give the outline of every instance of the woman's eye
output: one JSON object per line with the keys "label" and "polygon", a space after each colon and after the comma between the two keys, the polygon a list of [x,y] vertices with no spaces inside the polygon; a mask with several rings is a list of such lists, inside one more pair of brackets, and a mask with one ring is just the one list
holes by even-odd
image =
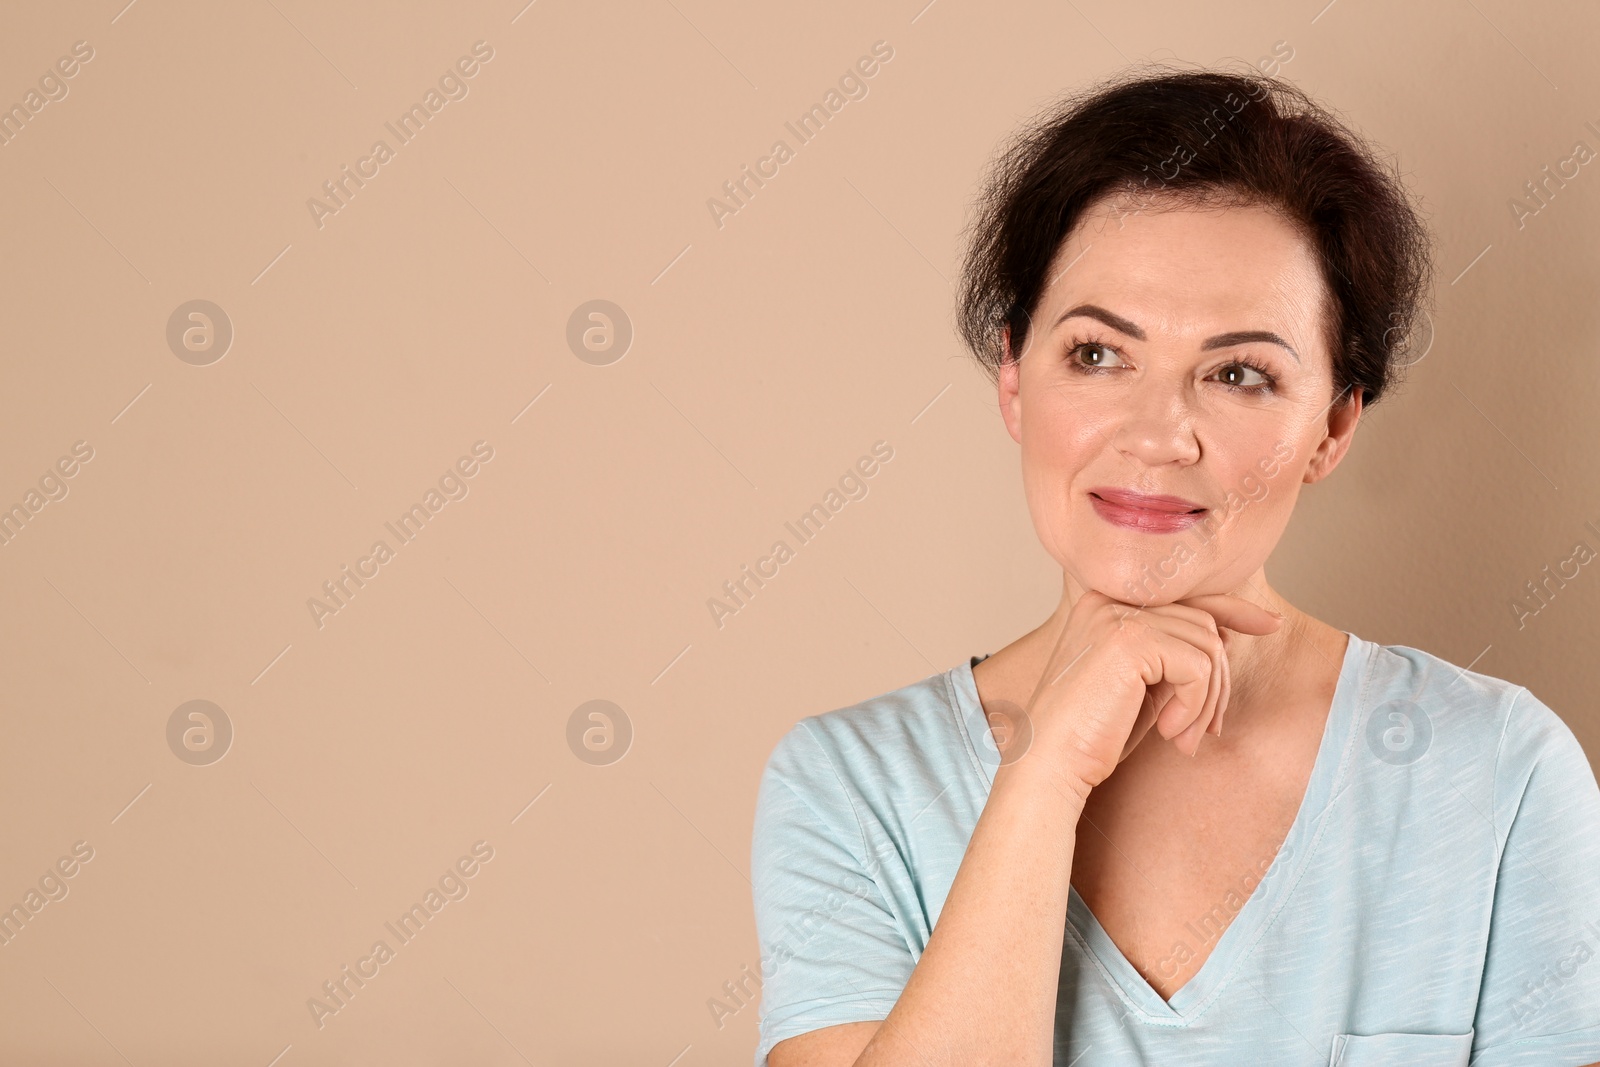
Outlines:
{"label": "woman's eye", "polygon": [[1119,359],[1115,350],[1104,344],[1090,342],[1077,345],[1071,350],[1082,366],[1091,367],[1102,367],[1116,364]]}
{"label": "woman's eye", "polygon": [[1246,364],[1238,363],[1233,363],[1222,368],[1218,373],[1225,385],[1246,389],[1253,389],[1266,385],[1268,380],[1259,370]]}

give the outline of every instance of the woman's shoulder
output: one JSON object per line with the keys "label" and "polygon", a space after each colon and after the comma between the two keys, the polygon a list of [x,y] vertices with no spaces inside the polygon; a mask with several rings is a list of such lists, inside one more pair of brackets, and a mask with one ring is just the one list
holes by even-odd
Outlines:
{"label": "woman's shoulder", "polygon": [[1471,669],[1481,659],[1482,653],[1465,667],[1436,654],[1414,646],[1367,641],[1369,656],[1363,702],[1369,707],[1389,701],[1410,699],[1428,711],[1452,716],[1464,724],[1479,727],[1503,727],[1515,717],[1526,725],[1546,730],[1564,726],[1558,713],[1537,699],[1526,686],[1505,678]]}
{"label": "woman's shoulder", "polygon": [[917,796],[932,782],[945,787],[958,778],[975,778],[979,773],[967,729],[962,725],[963,701],[959,691],[961,664],[849,705],[804,717],[782,734],[769,755],[763,775],[764,789],[779,783],[804,796],[844,791],[854,797],[880,797],[892,801]]}
{"label": "woman's shoulder", "polygon": [[1523,687],[1510,680],[1470,669],[1481,659],[1481,654],[1465,667],[1424,649],[1407,645],[1365,641],[1369,647],[1368,678],[1365,693],[1368,704],[1408,694],[1419,703],[1435,707],[1459,709],[1462,714],[1494,715],[1494,710],[1508,707]]}
{"label": "woman's shoulder", "polygon": [[1594,779],[1581,744],[1558,712],[1536,696],[1528,687],[1498,676],[1474,670],[1433,653],[1412,646],[1371,642],[1360,710],[1368,727],[1369,741],[1376,744],[1396,712],[1411,719],[1408,725],[1427,733],[1429,748],[1454,757],[1443,762],[1456,766],[1468,764],[1496,779],[1497,804],[1512,802],[1541,763],[1579,782]]}

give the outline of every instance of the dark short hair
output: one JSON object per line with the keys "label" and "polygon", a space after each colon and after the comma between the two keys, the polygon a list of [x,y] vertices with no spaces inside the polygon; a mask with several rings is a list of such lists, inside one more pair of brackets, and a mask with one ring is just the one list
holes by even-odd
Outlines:
{"label": "dark short hair", "polygon": [[1156,202],[1254,204],[1276,209],[1303,233],[1319,255],[1331,306],[1323,309],[1337,401],[1350,389],[1359,389],[1366,406],[1376,402],[1394,381],[1406,352],[1416,347],[1418,318],[1432,281],[1431,240],[1397,172],[1380,151],[1292,84],[1254,71],[1137,69],[1068,96],[1016,136],[996,160],[978,203],[958,295],[958,327],[963,339],[993,381],[1008,355],[1001,330],[1009,325],[1012,352],[1024,351],[1031,320],[1062,242],[1087,210],[1107,195],[1148,193]]}

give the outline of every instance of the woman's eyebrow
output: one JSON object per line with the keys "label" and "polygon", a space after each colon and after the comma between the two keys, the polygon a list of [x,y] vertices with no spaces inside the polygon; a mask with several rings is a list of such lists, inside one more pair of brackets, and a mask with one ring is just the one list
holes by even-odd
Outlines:
{"label": "woman's eyebrow", "polygon": [[[1083,304],[1066,311],[1056,322],[1057,327],[1068,318],[1082,316],[1095,319],[1139,341],[1147,340],[1142,329],[1130,321],[1096,305]],[[1215,336],[1206,340],[1200,348],[1205,351],[1251,342],[1263,342],[1276,344],[1284,348],[1300,363],[1301,359],[1297,351],[1277,334],[1269,331],[1235,331]]]}
{"label": "woman's eyebrow", "polygon": [[1139,341],[1146,341],[1146,335],[1142,330],[1130,321],[1096,305],[1085,304],[1074,307],[1062,314],[1055,324],[1057,326],[1069,318],[1077,316],[1091,317]]}
{"label": "woman's eyebrow", "polygon": [[1301,358],[1294,348],[1276,334],[1269,331],[1236,331],[1215,336],[1205,341],[1201,346],[1202,350],[1210,350],[1250,342],[1264,342],[1276,344],[1284,348],[1300,363]]}

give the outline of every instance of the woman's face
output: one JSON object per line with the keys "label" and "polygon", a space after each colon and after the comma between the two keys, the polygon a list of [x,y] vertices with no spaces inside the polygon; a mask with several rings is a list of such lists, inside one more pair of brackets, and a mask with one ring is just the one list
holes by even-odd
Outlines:
{"label": "woman's face", "polygon": [[1020,445],[1025,489],[1037,535],[1076,586],[1134,604],[1167,604],[1195,594],[1239,591],[1261,569],[1289,520],[1300,486],[1327,476],[1345,452],[1361,410],[1354,390],[1337,406],[1324,327],[1326,291],[1313,248],[1280,216],[1265,207],[1190,207],[1162,204],[1131,213],[1129,205],[1103,199],[1062,243],[1018,361],[1003,365],[999,400],[1007,428]]}

